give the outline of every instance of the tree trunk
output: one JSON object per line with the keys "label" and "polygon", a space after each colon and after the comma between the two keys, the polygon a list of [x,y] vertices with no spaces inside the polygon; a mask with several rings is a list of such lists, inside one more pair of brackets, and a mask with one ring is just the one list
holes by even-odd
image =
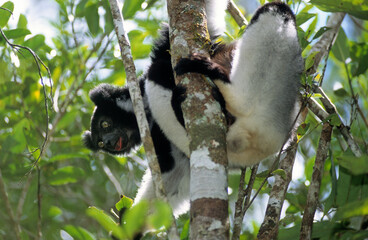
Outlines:
{"label": "tree trunk", "polygon": [[[190,159],[191,171],[190,190],[191,210],[190,239],[228,239],[229,235],[228,212],[227,177],[226,139],[225,137],[226,127],[223,115],[221,112],[220,105],[212,98],[210,85],[200,74],[186,74],[176,78],[176,82],[187,88],[186,99],[182,105],[186,128],[190,141]],[[204,0],[200,1],[188,0],[190,1],[170,0],[167,3],[170,22],[170,40],[171,48],[172,64],[174,67],[179,59],[194,53],[203,55],[208,57],[209,42],[205,13],[205,4]]]}

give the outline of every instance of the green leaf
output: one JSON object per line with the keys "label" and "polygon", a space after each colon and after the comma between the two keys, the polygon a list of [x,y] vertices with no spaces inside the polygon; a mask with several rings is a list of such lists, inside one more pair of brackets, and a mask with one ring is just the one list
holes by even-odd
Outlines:
{"label": "green leaf", "polygon": [[277,169],[273,171],[272,174],[273,175],[278,175],[284,179],[285,181],[286,177],[286,172],[282,169]]}
{"label": "green leaf", "polygon": [[317,50],[316,52],[312,52],[312,53],[308,55],[307,59],[305,61],[305,70],[307,70],[313,66],[315,61],[315,58],[316,54],[320,53]]}
{"label": "green leaf", "polygon": [[368,173],[368,166],[367,162],[368,158],[368,155],[364,155],[360,157],[357,157],[349,155],[344,155],[346,156],[341,156],[337,158],[339,160],[339,164],[350,171],[351,172],[355,175],[364,174]]}
{"label": "green leaf", "polygon": [[334,114],[331,114],[325,119],[322,121],[325,122],[330,121],[330,124],[334,126],[339,126],[341,125],[341,121],[339,117],[336,113],[332,113]]}
{"label": "green leaf", "polygon": [[8,136],[3,147],[3,149],[9,149],[13,153],[21,153],[26,150],[27,142],[26,136],[25,135],[25,131],[29,131],[30,129],[30,123],[28,119],[22,119],[14,126],[12,135]]}
{"label": "green leaf", "polygon": [[180,240],[185,240],[189,239],[189,233],[190,219],[186,220],[186,221],[183,227],[182,231],[180,235]]}
{"label": "green leaf", "polygon": [[317,14],[313,14],[305,12],[303,12],[299,13],[296,17],[296,22],[297,26],[299,26],[306,22],[310,19],[317,16]]}
{"label": "green leaf", "polygon": [[124,19],[129,19],[133,17],[138,10],[141,10],[141,6],[144,1],[145,0],[125,0],[124,3],[122,11]]}
{"label": "green leaf", "polygon": [[352,217],[368,215],[368,198],[364,199],[359,201],[349,202],[345,205],[337,209],[337,212],[335,216],[336,219],[344,219]]}
{"label": "green leaf", "polygon": [[87,215],[93,218],[97,221],[98,221],[101,226],[107,231],[112,233],[114,236],[119,238],[120,239],[125,239],[125,235],[121,227],[108,215],[103,211],[95,207],[89,207],[87,210]]}
{"label": "green leaf", "polygon": [[339,170],[338,179],[336,193],[336,198],[334,202],[335,203],[334,205],[338,207],[343,205],[346,204],[347,201],[349,196],[350,188],[352,181],[352,176],[348,171],[347,169],[341,166],[340,165]]}
{"label": "green leaf", "polygon": [[82,153],[75,153],[71,152],[73,153],[68,153],[55,155],[53,156],[47,161],[48,163],[53,162],[67,160],[76,159],[74,158],[88,159],[88,155],[87,157],[86,154]]}
{"label": "green leaf", "polygon": [[124,196],[115,204],[116,209],[119,211],[120,211],[124,208],[126,209],[130,209],[133,204],[133,200],[131,198]]}
{"label": "green leaf", "polygon": [[99,19],[98,8],[98,4],[96,3],[94,4],[90,4],[85,10],[85,16],[87,23],[89,29],[92,35],[95,36],[98,34],[99,28]]}
{"label": "green leaf", "polygon": [[320,37],[326,32],[332,28],[328,27],[323,27],[321,28],[320,28],[314,36],[313,39],[314,40]]}
{"label": "green leaf", "polygon": [[50,185],[61,185],[70,183],[74,183],[83,178],[85,174],[84,170],[81,168],[76,167],[72,166],[65,166],[67,167],[60,168],[54,171],[50,177],[49,177],[48,181]]}
{"label": "green leaf", "polygon": [[34,51],[36,51],[44,45],[45,45],[45,36],[40,34],[38,34],[31,38],[30,38],[26,41],[25,41],[23,45],[28,47],[32,49]]}
{"label": "green leaf", "polygon": [[155,201],[154,206],[155,209],[154,213],[148,216],[148,221],[149,225],[153,227],[154,229],[158,230],[163,229],[161,228],[168,229],[169,228],[173,221],[172,212],[171,208],[169,204],[161,201]]}
{"label": "green leaf", "polygon": [[349,58],[349,49],[347,37],[343,29],[341,27],[338,34],[338,35],[334,44],[331,50],[335,57],[340,61],[345,63],[346,59]]}
{"label": "green leaf", "polygon": [[127,210],[123,217],[123,222],[125,222],[125,224],[123,225],[126,235],[131,238],[137,233],[140,232],[144,225],[147,217],[148,209],[149,205],[147,201],[140,201],[140,202],[131,208]]}
{"label": "green leaf", "polygon": [[298,26],[297,30],[299,41],[302,49],[305,49],[308,45],[310,43],[307,38],[307,36],[303,29],[299,27]]}
{"label": "green leaf", "polygon": [[17,28],[27,28],[28,21],[27,20],[25,16],[26,15],[20,14],[17,26]]}
{"label": "green leaf", "polygon": [[310,123],[303,123],[302,125],[301,123],[297,130],[297,134],[303,136],[306,134],[309,129],[310,125]]}
{"label": "green leaf", "polygon": [[104,1],[103,0],[102,5],[105,10],[105,14],[104,16],[105,20],[105,24],[104,28],[106,33],[109,33],[113,31],[114,29],[113,20],[110,8],[108,1]]}
{"label": "green leaf", "polygon": [[328,12],[345,12],[350,14],[358,18],[368,20],[368,1],[364,0],[311,0],[310,3],[314,5],[323,11]]}
{"label": "green leaf", "polygon": [[334,90],[334,94],[339,97],[347,97],[349,95],[347,91],[343,88],[339,88],[339,89]]}
{"label": "green leaf", "polygon": [[[8,22],[10,18],[11,14],[10,12],[3,9],[0,9],[0,27],[3,28]],[[12,13],[14,9],[14,3],[10,1],[6,2],[0,7],[10,10]]]}
{"label": "green leaf", "polygon": [[[3,31],[5,35],[8,39],[12,39],[21,38],[26,36],[32,33],[27,29],[21,28],[16,28],[18,29],[6,30]],[[2,38],[1,39],[2,41]]]}
{"label": "green leaf", "polygon": [[76,17],[83,17],[85,13],[85,6],[88,1],[89,0],[83,0],[79,2],[76,8],[76,12],[75,13]]}
{"label": "green leaf", "polygon": [[366,43],[352,43],[350,46],[350,55],[352,59],[353,63],[355,63],[356,64],[352,66],[352,73],[354,77],[363,74],[367,71],[368,67],[368,44]]}
{"label": "green leaf", "polygon": [[96,239],[90,232],[85,229],[84,228],[71,225],[66,225],[64,228],[64,229],[68,234],[74,238],[74,240],[94,240]]}
{"label": "green leaf", "polygon": [[62,214],[62,210],[58,207],[54,206],[51,206],[48,211],[48,216],[53,217],[54,217],[58,216]]}
{"label": "green leaf", "polygon": [[133,58],[136,59],[146,58],[149,54],[151,50],[151,46],[143,43],[143,42],[147,35],[148,34],[144,32],[139,30],[133,30],[128,33],[128,37],[131,43]]}

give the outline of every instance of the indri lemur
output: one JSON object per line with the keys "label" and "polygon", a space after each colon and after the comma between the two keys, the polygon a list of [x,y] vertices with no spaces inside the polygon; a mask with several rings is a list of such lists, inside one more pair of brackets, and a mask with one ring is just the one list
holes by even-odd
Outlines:
{"label": "indri lemur", "polygon": [[[270,3],[259,8],[251,20],[241,40],[230,44],[217,44],[209,60],[194,55],[180,61],[175,70],[177,74],[196,72],[204,74],[214,81],[225,101],[226,109],[235,119],[227,134],[228,156],[230,165],[247,166],[257,163],[280,150],[290,131],[297,114],[297,100],[300,75],[303,69],[303,62],[297,36],[294,14],[287,5],[280,3]],[[175,85],[171,62],[169,36],[169,29],[165,26],[159,38],[154,44],[151,56],[151,65],[140,81],[147,116],[170,204],[178,215],[185,210],[179,205],[187,205],[189,197],[189,159],[189,142],[183,124],[183,118],[180,106],[183,92],[181,87]],[[96,107],[91,120],[91,131],[86,131],[83,138],[87,147],[95,151],[101,150],[114,154],[124,154],[141,143],[130,97],[127,89],[104,84],[97,87],[90,92],[90,96]],[[154,198],[154,191],[149,170],[147,170],[136,198],[136,202],[143,198],[148,199]],[[210,22],[216,19],[215,11],[207,11],[209,22],[209,30],[213,37],[218,34],[217,25]]]}
{"label": "indri lemur", "polygon": [[[94,151],[101,150],[116,155],[128,153],[135,147],[141,144],[139,131],[128,89],[105,84],[102,84],[90,91],[90,97],[96,106],[91,121],[91,130],[84,133],[83,136],[84,144],[90,149]],[[145,86],[147,82],[147,72],[139,80],[148,122],[150,127],[152,138],[162,174],[163,181],[169,202],[176,216],[187,211],[189,207],[189,159],[172,143],[165,136],[152,115],[147,102],[147,96],[145,92]],[[163,85],[171,89],[175,88],[173,73],[170,61],[169,29],[165,24],[159,38],[154,43],[151,55],[151,64],[148,71],[151,75],[157,73],[158,81],[162,81]],[[224,18],[227,1],[221,0],[206,0],[206,12],[208,19],[208,29],[210,34],[213,38],[222,34],[225,27],[225,22],[220,20]],[[147,169],[143,177],[142,183],[135,199],[135,204],[142,199],[151,199],[155,198],[155,194],[149,169]],[[174,108],[180,110],[180,104]]]}
{"label": "indri lemur", "polygon": [[[192,72],[202,73],[212,79],[220,91],[226,103],[226,110],[235,118],[235,122],[230,126],[227,135],[227,151],[229,163],[236,166],[247,166],[255,164],[267,157],[279,151],[291,131],[298,112],[298,91],[301,74],[304,66],[296,30],[294,14],[286,4],[280,3],[269,3],[258,9],[251,20],[240,41],[229,44],[219,44],[214,50],[210,59],[204,59],[196,55],[181,60],[175,68],[177,74]],[[148,101],[153,117],[166,135],[179,149],[189,156],[189,141],[184,127],[180,110],[174,108],[180,104],[172,104],[172,100],[179,99],[172,94],[176,92],[175,84],[168,80],[167,74],[171,74],[170,55],[167,53],[154,60],[148,72],[148,80],[146,86]]]}

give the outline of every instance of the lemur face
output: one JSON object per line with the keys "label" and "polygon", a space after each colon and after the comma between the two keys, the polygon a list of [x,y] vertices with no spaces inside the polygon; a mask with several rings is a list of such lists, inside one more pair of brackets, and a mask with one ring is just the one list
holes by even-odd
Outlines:
{"label": "lemur face", "polygon": [[135,116],[131,109],[122,107],[123,106],[131,105],[131,101],[127,89],[114,87],[110,85],[100,85],[91,91],[90,94],[91,99],[96,105],[91,121],[91,131],[84,131],[83,138],[85,146],[94,151],[102,150],[114,155],[124,154],[130,152],[132,148],[140,144],[141,141]]}

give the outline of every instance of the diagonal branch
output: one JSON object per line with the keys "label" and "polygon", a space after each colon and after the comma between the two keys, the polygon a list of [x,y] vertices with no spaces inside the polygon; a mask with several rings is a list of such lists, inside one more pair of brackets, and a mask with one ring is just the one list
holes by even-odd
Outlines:
{"label": "diagonal branch", "polygon": [[319,202],[319,195],[320,189],[323,173],[325,161],[327,157],[331,140],[332,132],[333,127],[331,126],[329,122],[324,122],[319,143],[316,155],[311,182],[308,191],[307,197],[307,201],[303,216],[300,235],[300,240],[308,240],[312,238],[312,233],[313,221],[316,209]]}
{"label": "diagonal branch", "polygon": [[[129,91],[133,104],[134,111],[136,116],[141,137],[146,154],[153,181],[155,188],[156,197],[167,202],[167,198],[161,177],[161,171],[159,166],[147,120],[145,113],[141,94],[137,78],[136,77],[136,71],[131,52],[131,49],[127,34],[124,28],[124,21],[117,0],[109,0],[115,30],[118,40],[121,52],[121,56],[123,61],[129,87]],[[169,239],[179,239],[177,232],[175,220],[169,231]]]}
{"label": "diagonal branch", "polygon": [[297,150],[297,139],[295,136],[290,143],[292,147],[288,149],[286,157],[280,161],[280,169],[284,170],[286,176],[275,175],[275,182],[271,190],[267,207],[264,220],[257,235],[258,239],[277,239],[278,227],[280,219],[281,211],[289,184],[292,179],[292,172],[294,164],[296,154]]}
{"label": "diagonal branch", "polygon": [[233,0],[229,0],[227,8],[228,11],[233,18],[240,27],[249,25],[248,24],[248,22],[234,2]]}

